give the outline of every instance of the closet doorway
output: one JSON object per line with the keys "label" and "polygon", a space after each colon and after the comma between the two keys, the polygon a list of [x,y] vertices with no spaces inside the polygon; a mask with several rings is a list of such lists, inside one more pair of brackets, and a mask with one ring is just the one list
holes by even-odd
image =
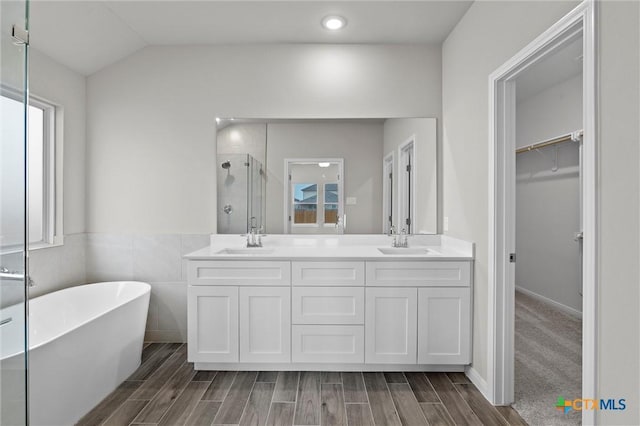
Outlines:
{"label": "closet doorway", "polygon": [[[516,251],[517,213],[516,156],[533,154],[516,154],[518,134],[517,118],[517,80],[581,38],[582,52],[581,66],[582,74],[581,94],[582,138],[573,130],[569,133],[543,137],[539,142],[550,142],[547,147],[537,146],[539,155],[543,149],[551,148],[551,170],[546,170],[549,175],[561,171],[562,147],[554,139],[567,135],[580,140],[566,143],[579,145],[579,213],[582,217],[582,267],[580,271],[582,284],[582,318],[581,367],[581,389],[577,395],[569,394],[573,389],[563,388],[563,394],[553,395],[553,402],[546,401],[544,409],[548,415],[554,415],[553,423],[564,416],[563,410],[553,407],[560,396],[570,401],[579,398],[594,398],[596,394],[596,253],[598,236],[596,230],[596,160],[597,156],[595,114],[596,78],[595,14],[593,1],[584,1],[489,76],[490,101],[489,132],[490,151],[489,194],[489,282],[488,293],[489,320],[487,397],[496,405],[518,404],[514,393],[516,353],[515,343],[516,293],[516,269],[521,257]],[[594,424],[595,411],[583,410],[577,417],[585,424]],[[548,336],[548,340],[561,341],[561,337]],[[555,157],[554,145],[558,146],[558,161]],[[556,69],[548,76],[555,79]],[[541,250],[549,250],[549,241]],[[545,265],[537,265],[539,270],[545,269]],[[579,227],[570,233],[581,232]]]}
{"label": "closet doorway", "polygon": [[564,414],[549,403],[560,397],[569,400],[582,397],[582,276],[581,154],[583,129],[582,114],[582,77],[583,36],[579,32],[561,48],[528,69],[516,78],[516,151],[516,169],[515,262],[514,407],[529,424],[580,425],[581,413],[572,409]]}

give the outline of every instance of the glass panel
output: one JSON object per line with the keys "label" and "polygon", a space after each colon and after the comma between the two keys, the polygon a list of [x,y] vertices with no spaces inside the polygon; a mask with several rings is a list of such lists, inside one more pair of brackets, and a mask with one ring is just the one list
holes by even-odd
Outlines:
{"label": "glass panel", "polygon": [[26,191],[25,183],[26,163],[26,99],[27,95],[26,70],[27,46],[12,38],[13,24],[26,31],[27,2],[22,1],[2,2],[0,4],[1,30],[0,37],[0,84],[2,99],[0,103],[0,265],[1,269],[0,282],[0,425],[27,425],[27,364],[26,360],[27,332],[26,328],[25,235],[26,213],[25,203]]}
{"label": "glass panel", "polygon": [[44,181],[45,162],[44,153],[44,110],[40,108],[30,105],[28,108],[28,174],[29,190],[28,194],[29,202],[29,243],[43,242],[44,238],[44,216],[43,218],[45,204]]}
{"label": "glass panel", "polygon": [[263,166],[261,162],[249,155],[250,171],[250,188],[248,188],[249,198],[249,219],[254,218],[254,223],[258,231],[264,228],[264,203],[265,183]]}
{"label": "glass panel", "polygon": [[329,183],[324,185],[324,224],[336,224],[338,217],[338,202],[339,198],[338,189],[338,183]]}
{"label": "glass panel", "polygon": [[294,224],[313,224],[317,223],[318,197],[318,188],[317,184],[301,183],[293,183],[293,192],[294,198],[293,202],[294,206]]}
{"label": "glass panel", "polygon": [[249,204],[248,201],[249,197],[248,188],[250,187],[249,180],[250,171],[247,163],[248,159],[247,154],[227,154],[219,159],[219,164],[217,168],[217,196],[218,210],[217,221],[218,233],[231,234],[241,234],[247,232],[248,221],[250,216]]}

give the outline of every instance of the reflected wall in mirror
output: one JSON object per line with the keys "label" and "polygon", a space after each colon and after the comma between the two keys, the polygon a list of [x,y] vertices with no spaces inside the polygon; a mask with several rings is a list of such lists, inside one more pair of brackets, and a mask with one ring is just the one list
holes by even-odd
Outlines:
{"label": "reflected wall in mirror", "polygon": [[[217,156],[217,173],[218,233],[245,233],[253,223],[268,233],[336,233],[357,234],[388,233],[392,226],[399,232],[404,228],[411,233],[437,233],[437,167],[435,118],[390,118],[377,119],[218,119]],[[244,170],[245,181],[235,171],[232,158],[234,154],[249,156],[259,165],[257,174]],[[309,176],[323,168],[317,164],[330,162],[323,175]],[[227,170],[221,166],[227,160],[232,163]],[[334,172],[340,163],[343,169],[340,173]],[[286,163],[298,159],[302,164]]]}
{"label": "reflected wall in mirror", "polygon": [[217,135],[217,156],[218,160],[217,171],[217,201],[218,205],[217,224],[218,233],[226,234],[245,233],[254,225],[257,229],[264,228],[266,171],[265,167],[266,137],[266,125],[262,123],[246,123],[224,126],[219,124]]}

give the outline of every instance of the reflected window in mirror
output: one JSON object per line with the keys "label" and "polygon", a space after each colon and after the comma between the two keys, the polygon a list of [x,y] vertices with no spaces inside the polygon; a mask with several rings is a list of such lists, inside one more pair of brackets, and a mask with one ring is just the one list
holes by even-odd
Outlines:
{"label": "reflected window in mirror", "polygon": [[318,216],[318,184],[300,183],[293,183],[293,193],[294,197],[293,202],[293,211],[294,209],[293,222],[294,226],[302,224],[316,224]]}
{"label": "reflected window in mirror", "polygon": [[320,234],[327,233],[335,233],[338,220],[342,215],[343,207],[340,178],[342,171],[342,160],[321,159],[285,159],[285,166],[290,184],[288,194],[285,195],[285,199],[290,200],[285,219],[286,224],[285,229],[290,233]]}

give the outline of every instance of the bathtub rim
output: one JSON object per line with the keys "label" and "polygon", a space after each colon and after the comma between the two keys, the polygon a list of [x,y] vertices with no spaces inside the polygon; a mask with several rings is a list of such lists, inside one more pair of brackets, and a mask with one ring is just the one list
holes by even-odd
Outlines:
{"label": "bathtub rim", "polygon": [[[150,296],[151,286],[149,283],[141,281],[109,281],[90,283],[68,287],[48,293],[30,299],[26,302],[30,305],[32,301],[49,296],[55,293],[70,291],[80,288],[84,288],[92,286],[101,285],[107,286],[108,285],[125,284],[127,285],[134,284],[141,287],[141,292],[127,300],[123,303],[112,306],[107,309],[102,311],[98,314],[93,314],[89,316],[84,321],[74,324],[74,328],[68,328],[60,332],[46,338],[34,345],[31,344],[32,340],[30,335],[28,339],[28,352],[37,349],[91,322],[102,316],[106,315],[131,302],[146,295]],[[0,361],[5,361],[16,356],[24,354],[24,348],[18,348],[18,351],[12,351],[7,354],[0,353]],[[27,316],[27,321],[24,323],[28,330],[29,324],[29,316]],[[21,303],[12,305],[3,309],[8,309]]]}

